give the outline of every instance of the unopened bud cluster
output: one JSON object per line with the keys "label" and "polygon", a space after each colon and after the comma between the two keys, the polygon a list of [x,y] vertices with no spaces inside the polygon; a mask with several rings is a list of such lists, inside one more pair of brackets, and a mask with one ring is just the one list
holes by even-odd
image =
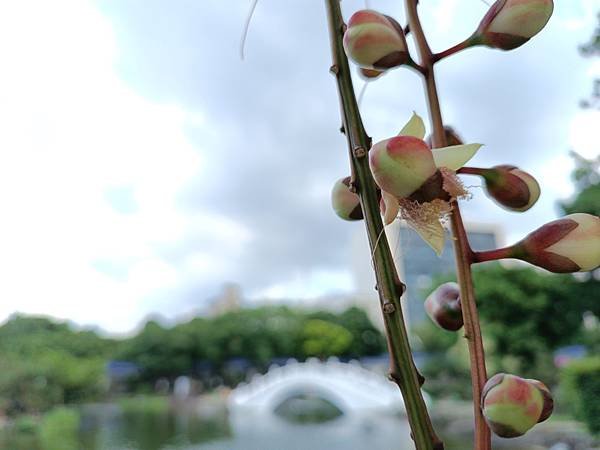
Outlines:
{"label": "unopened bud cluster", "polygon": [[500,437],[509,438],[521,436],[538,423],[545,421],[551,414],[553,410],[553,399],[549,389],[540,380],[524,379],[514,375],[500,373],[490,378],[485,385],[482,392],[481,407],[484,416],[491,430]]}

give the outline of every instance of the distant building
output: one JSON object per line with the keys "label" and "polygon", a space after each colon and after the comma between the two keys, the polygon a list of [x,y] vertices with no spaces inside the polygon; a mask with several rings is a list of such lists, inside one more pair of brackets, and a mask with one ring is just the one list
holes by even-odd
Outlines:
{"label": "distant building", "polygon": [[[427,289],[431,288],[435,276],[455,272],[454,252],[450,235],[448,235],[442,255],[438,257],[425,241],[420,238],[416,232],[402,222],[396,221],[385,229],[401,280],[407,285],[407,289],[402,299],[403,312],[409,326],[420,323],[426,317],[423,305]],[[369,316],[374,323],[383,328],[383,322],[377,294],[374,288],[375,282],[370,259],[365,258],[365,250],[369,251],[366,245],[366,237],[356,238],[354,247],[355,273],[359,298],[363,299],[362,307],[368,311]],[[474,250],[492,249],[498,246],[500,242],[500,230],[496,225],[466,224],[469,241]]]}
{"label": "distant building", "polygon": [[227,283],[223,285],[220,295],[210,300],[207,310],[207,315],[210,317],[215,317],[230,312],[239,310],[241,308],[242,300],[242,292],[240,286],[234,283]]}

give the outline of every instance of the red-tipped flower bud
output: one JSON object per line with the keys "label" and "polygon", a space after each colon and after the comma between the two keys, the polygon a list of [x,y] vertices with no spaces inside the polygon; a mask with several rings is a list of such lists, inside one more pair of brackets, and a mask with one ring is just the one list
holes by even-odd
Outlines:
{"label": "red-tipped flower bud", "polygon": [[336,214],[342,219],[350,221],[354,221],[363,219],[363,215],[358,195],[350,190],[350,176],[337,181],[334,185],[331,195],[332,206]]}
{"label": "red-tipped flower bud", "polygon": [[355,13],[350,19],[343,40],[344,48],[348,57],[361,67],[371,69],[387,69],[399,66],[407,62],[409,58],[405,37],[401,26],[392,18],[372,10],[362,10]]}
{"label": "red-tipped flower bud", "polygon": [[376,182],[381,189],[399,198],[408,197],[422,186],[425,182],[436,174],[437,170],[431,150],[423,140],[410,136],[399,136],[376,143],[369,152],[369,160],[371,171]]}
{"label": "red-tipped flower bud", "polygon": [[512,166],[503,165],[494,167],[490,169],[481,169],[481,175],[485,181],[487,195],[506,209],[522,212],[528,210],[536,203],[540,195],[540,186],[534,177],[516,167]]}
{"label": "red-tipped flower bud", "polygon": [[432,292],[426,299],[424,304],[426,312],[434,323],[443,329],[451,331],[458,331],[463,325],[463,321],[459,286],[453,282],[449,282],[441,285]]}
{"label": "red-tipped flower bud", "polygon": [[580,271],[591,271],[600,266],[600,217],[584,213],[576,213],[546,224],[528,235],[521,241],[508,249],[508,257],[521,259],[556,273],[570,273]]}
{"label": "red-tipped flower bud", "polygon": [[517,376],[500,373],[489,379],[485,385],[482,393],[481,406],[483,414],[492,431],[499,436],[507,438],[517,437],[522,435],[539,422],[544,411],[545,401],[544,396],[540,389],[533,383]]}
{"label": "red-tipped flower bud", "polygon": [[487,46],[504,50],[510,50],[521,46],[543,29],[553,12],[553,0],[497,0],[485,15],[473,37],[474,40]]}
{"label": "red-tipped flower bud", "polygon": [[554,401],[551,392],[547,386],[543,383],[537,380],[533,379],[526,379],[529,383],[533,385],[539,390],[542,395],[544,402],[542,410],[538,423],[540,423],[548,419],[551,415],[553,411],[554,407]]}

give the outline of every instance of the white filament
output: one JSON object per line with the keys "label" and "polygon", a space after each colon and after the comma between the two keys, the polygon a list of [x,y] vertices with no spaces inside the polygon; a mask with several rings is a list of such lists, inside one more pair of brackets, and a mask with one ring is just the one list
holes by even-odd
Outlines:
{"label": "white filament", "polygon": [[244,60],[245,54],[245,44],[250,24],[253,15],[257,4],[259,0],[253,0],[248,14],[246,18],[240,44],[240,54],[241,60]]}

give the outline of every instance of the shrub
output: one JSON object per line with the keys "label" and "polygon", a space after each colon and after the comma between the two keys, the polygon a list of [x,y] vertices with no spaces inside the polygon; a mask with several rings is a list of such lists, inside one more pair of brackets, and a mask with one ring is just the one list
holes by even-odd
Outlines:
{"label": "shrub", "polygon": [[75,410],[63,407],[59,407],[54,409],[45,415],[41,423],[39,434],[43,450],[76,450],[79,448],[78,441],[78,434],[80,423],[80,418],[79,413]]}
{"label": "shrub", "polygon": [[564,395],[576,418],[585,422],[589,430],[595,434],[600,434],[600,357],[591,357],[576,361],[568,365],[564,370],[562,374],[564,386]]}

